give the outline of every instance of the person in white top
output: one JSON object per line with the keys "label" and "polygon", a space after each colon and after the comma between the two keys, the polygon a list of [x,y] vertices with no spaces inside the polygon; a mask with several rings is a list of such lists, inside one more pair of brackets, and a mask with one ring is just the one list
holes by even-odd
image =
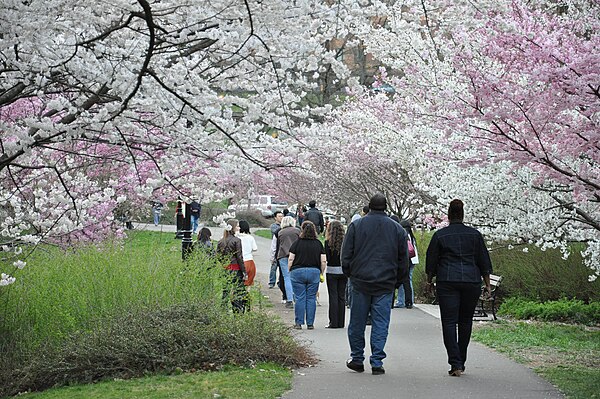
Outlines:
{"label": "person in white top", "polygon": [[250,227],[248,222],[244,220],[240,220],[239,223],[240,233],[236,236],[241,239],[242,245],[242,252],[244,264],[248,275],[247,280],[243,283],[247,286],[251,286],[255,277],[256,273],[256,268],[252,253],[258,249],[255,239],[250,232]]}

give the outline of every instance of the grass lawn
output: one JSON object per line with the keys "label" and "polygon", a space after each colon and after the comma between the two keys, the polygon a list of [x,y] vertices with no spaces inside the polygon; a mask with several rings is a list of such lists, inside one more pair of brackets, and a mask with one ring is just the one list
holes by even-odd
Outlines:
{"label": "grass lawn", "polygon": [[600,398],[600,329],[596,328],[574,325],[567,325],[555,323],[520,321],[502,321],[492,324],[476,325],[473,334],[474,339],[508,356],[512,359],[528,366],[556,386],[570,398]]}
{"label": "grass lawn", "polygon": [[252,234],[256,234],[254,235],[265,238],[270,239],[272,238],[270,229],[258,229]]}
{"label": "grass lawn", "polygon": [[221,371],[189,373],[171,376],[150,376],[142,378],[127,380],[108,381],[95,384],[74,386],[54,389],[39,393],[32,393],[18,396],[24,398],[47,399],[78,399],[91,398],[114,399],[165,399],[202,398],[269,399],[278,397],[291,388],[292,374],[290,370],[273,364],[259,364],[254,368],[227,367]]}

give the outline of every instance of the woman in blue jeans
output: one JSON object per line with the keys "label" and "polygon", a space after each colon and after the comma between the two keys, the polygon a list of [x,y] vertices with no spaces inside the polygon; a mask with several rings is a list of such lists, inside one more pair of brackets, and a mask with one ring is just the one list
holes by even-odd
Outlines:
{"label": "woman in blue jeans", "polygon": [[316,295],[318,291],[320,280],[320,275],[325,272],[326,262],[326,257],[323,245],[318,239],[315,225],[310,221],[304,221],[301,226],[301,232],[298,240],[292,244],[289,253],[289,267],[292,285],[293,290],[296,302],[294,307],[295,313],[295,321],[294,328],[301,329],[306,320],[307,328],[313,330],[316,310]]}

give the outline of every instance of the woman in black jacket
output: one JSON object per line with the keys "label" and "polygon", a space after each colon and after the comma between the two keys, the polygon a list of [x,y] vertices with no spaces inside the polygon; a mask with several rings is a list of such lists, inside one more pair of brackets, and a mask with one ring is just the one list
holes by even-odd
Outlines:
{"label": "woman in black jacket", "polygon": [[427,249],[426,260],[427,286],[431,290],[433,277],[436,277],[436,288],[441,317],[443,338],[451,368],[448,373],[452,376],[460,376],[465,369],[465,364],[467,357],[467,348],[470,340],[474,310],[481,293],[481,283],[483,278],[488,295],[491,289],[489,276],[492,270],[490,258],[481,233],[475,229],[463,224],[464,213],[462,201],[456,199],[451,201],[448,212],[449,226],[435,232]]}

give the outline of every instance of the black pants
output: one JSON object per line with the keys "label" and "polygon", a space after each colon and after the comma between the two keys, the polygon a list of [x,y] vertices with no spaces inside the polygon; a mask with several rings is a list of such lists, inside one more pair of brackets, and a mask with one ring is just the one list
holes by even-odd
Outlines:
{"label": "black pants", "polygon": [[345,324],[346,289],[348,278],[342,274],[332,274],[326,273],[326,281],[328,290],[329,306],[329,324],[330,328],[344,328]]}
{"label": "black pants", "polygon": [[470,341],[472,329],[474,311],[481,292],[481,283],[445,282],[441,281],[436,284],[437,295],[440,309],[444,344],[448,355],[448,362],[452,368],[458,369],[463,368],[467,358],[467,348]]}
{"label": "black pants", "polygon": [[243,273],[239,270],[228,270],[229,276],[229,280],[223,292],[223,300],[229,300],[235,313],[242,313],[246,311],[247,303],[247,291],[244,284]]}

